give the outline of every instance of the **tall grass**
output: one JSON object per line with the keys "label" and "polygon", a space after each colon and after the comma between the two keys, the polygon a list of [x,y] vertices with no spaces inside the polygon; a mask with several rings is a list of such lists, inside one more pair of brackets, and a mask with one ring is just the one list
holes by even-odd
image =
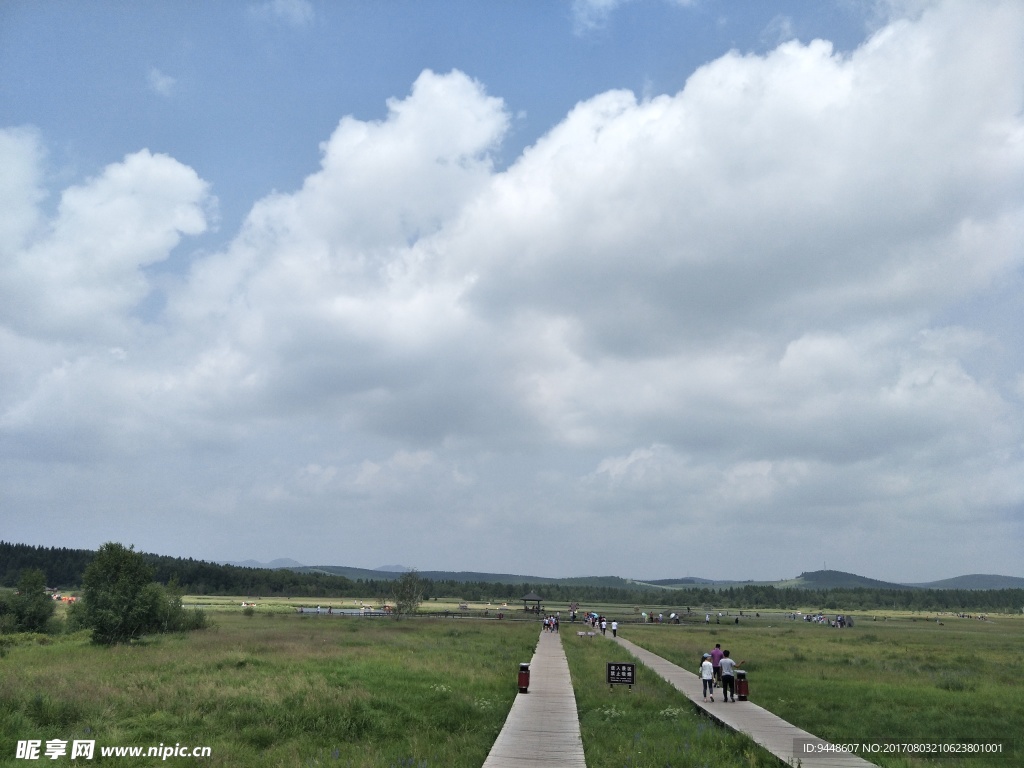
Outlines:
{"label": "tall grass", "polygon": [[[690,670],[697,659],[718,642],[735,658],[746,660],[751,700],[801,728],[833,742],[886,742],[913,743],[1002,742],[1004,763],[1024,764],[1020,734],[1024,719],[1024,621],[1010,617],[984,622],[948,618],[942,623],[919,621],[858,622],[854,628],[840,630],[777,618],[767,621],[710,627],[678,626],[628,626],[622,632],[628,639]],[[993,768],[1000,760],[989,757],[966,759],[944,758],[939,762],[881,755],[868,759],[889,768],[935,764],[943,767]]]}
{"label": "tall grass", "polygon": [[562,638],[573,681],[587,766],[591,768],[688,768],[721,768],[737,766],[778,766],[778,760],[746,737],[712,723],[708,718],[699,714],[690,702],[670,685],[637,661],[637,685],[631,690],[620,685],[611,690],[605,682],[607,662],[635,661],[626,651],[602,638],[583,639],[566,632]]}
{"label": "tall grass", "polygon": [[[244,616],[218,615],[216,628],[199,633],[165,636],[137,645],[106,648],[92,646],[84,635],[41,645],[24,642],[9,649],[0,676],[0,765],[13,757],[18,739],[95,739],[98,746],[150,746],[179,743],[213,748],[209,766],[481,766],[516,696],[516,666],[531,657],[538,633],[534,624],[506,622],[404,621],[303,617],[292,615]],[[170,758],[165,764],[193,765],[196,761]]]}
{"label": "tall grass", "polygon": [[[279,614],[261,604],[251,617],[241,613],[235,600],[231,612],[214,612],[214,627],[201,632],[161,636],[135,645],[106,648],[91,645],[87,633],[66,636],[20,635],[4,637],[0,669],[0,765],[26,765],[13,757],[18,739],[95,739],[98,746],[151,746],[176,743],[213,748],[206,766],[480,766],[515,699],[517,663],[530,660],[540,628],[536,622],[372,619],[301,616],[282,603]],[[775,618],[733,626],[626,625],[619,630],[629,639],[689,669],[717,641],[747,662],[752,700],[792,722],[832,741],[998,741],[1008,745],[1005,764],[1022,764],[1019,732],[1024,716],[1024,620],[1003,619],[985,623],[947,619],[942,626],[921,621],[858,622],[854,629],[838,630]],[[675,690],[638,664],[638,684],[632,692],[604,685],[605,662],[629,659],[623,650],[599,638],[584,640],[565,630],[563,640],[572,673],[588,766],[773,766],[773,760],[748,740],[708,723]],[[992,768],[1000,763],[989,758],[933,763],[910,759],[871,758],[886,767],[921,766]],[[170,758],[167,765],[196,765],[196,761]]]}

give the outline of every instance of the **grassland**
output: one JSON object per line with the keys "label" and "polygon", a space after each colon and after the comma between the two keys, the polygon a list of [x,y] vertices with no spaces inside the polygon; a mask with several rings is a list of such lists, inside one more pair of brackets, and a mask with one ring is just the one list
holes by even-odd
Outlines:
{"label": "grassland", "polygon": [[[211,766],[478,766],[482,764],[516,694],[513,675],[519,662],[531,657],[539,630],[533,623],[335,618],[273,614],[245,616],[237,609],[216,615],[216,627],[201,632],[161,637],[135,646],[95,647],[83,635],[56,639],[24,636],[0,661],[0,764],[27,764],[13,759],[18,739],[95,739],[98,746],[180,744],[211,746],[212,758],[201,762]],[[194,765],[196,761],[171,758],[165,764]]]}
{"label": "grassland", "polygon": [[636,685],[632,690],[618,685],[613,689],[605,684],[606,664],[611,661],[630,661],[630,655],[602,638],[580,639],[571,631],[565,631],[562,638],[573,681],[580,721],[581,733],[588,768],[666,768],[723,768],[735,766],[775,768],[779,761],[744,736],[713,724],[703,716],[671,686],[641,664],[637,665]]}
{"label": "grassland", "polygon": [[[690,670],[696,670],[700,656],[719,642],[738,660],[746,660],[752,701],[810,732],[834,742],[1003,742],[1005,763],[1022,765],[1021,728],[1024,723],[1024,620],[1004,615],[985,622],[946,616],[940,621],[909,617],[875,621],[862,617],[853,628],[840,630],[776,616],[734,625],[626,625],[622,636]],[[937,765],[990,768],[997,763],[988,757],[963,760],[944,759]],[[880,756],[871,761],[891,768],[929,764],[920,760]]]}
{"label": "grassland", "polygon": [[[17,739],[95,739],[98,746],[180,744],[212,747],[204,766],[480,766],[515,698],[514,673],[519,662],[530,659],[539,630],[538,622],[419,618],[403,621],[299,615],[296,607],[317,605],[316,598],[259,600],[252,616],[242,615],[241,598],[185,599],[211,613],[215,627],[201,632],[153,638],[132,646],[104,648],[91,645],[86,635],[17,635],[0,660],[0,765],[26,765],[13,757]],[[837,630],[766,614],[739,624],[621,625],[622,635],[688,669],[717,641],[747,663],[753,701],[813,733],[835,741],[997,741],[1007,745],[1005,764],[1021,764],[1020,726],[1024,723],[1024,619],[1002,616],[986,622],[943,617],[942,624],[904,615],[874,622],[862,615],[853,629]],[[773,761],[745,738],[711,725],[671,688],[640,665],[634,692],[604,686],[604,663],[627,654],[605,641],[577,640],[572,623],[563,620],[563,639],[573,676],[588,766],[768,766]],[[875,758],[888,768],[911,766],[994,768],[993,759],[932,762]],[[634,606],[592,606],[627,623],[635,617]],[[459,600],[428,602],[424,609],[459,612]],[[319,600],[323,608],[352,609],[359,601]],[[471,603],[472,612],[500,611],[500,604]],[[196,765],[197,761],[171,758],[167,765]]]}

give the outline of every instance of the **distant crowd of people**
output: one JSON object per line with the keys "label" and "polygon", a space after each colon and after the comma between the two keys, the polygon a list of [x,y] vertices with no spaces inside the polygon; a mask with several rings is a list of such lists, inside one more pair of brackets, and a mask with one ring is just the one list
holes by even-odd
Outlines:
{"label": "distant crowd of people", "polygon": [[806,622],[821,624],[840,629],[854,626],[854,622],[852,616],[838,615],[833,619],[822,613],[814,614],[789,613],[786,617],[793,620],[802,620]]}

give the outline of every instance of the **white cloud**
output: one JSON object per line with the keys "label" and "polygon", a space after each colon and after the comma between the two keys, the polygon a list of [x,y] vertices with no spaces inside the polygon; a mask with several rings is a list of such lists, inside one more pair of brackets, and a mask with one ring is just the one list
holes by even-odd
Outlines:
{"label": "white cloud", "polygon": [[780,14],[773,18],[762,32],[761,37],[762,42],[768,46],[774,47],[791,40],[795,39],[797,36],[792,18],[786,15]]}
{"label": "white cloud", "polygon": [[4,167],[4,173],[0,175],[0,260],[6,261],[24,247],[26,241],[40,223],[39,205],[45,197],[41,168],[44,154],[39,135],[34,130],[27,128],[0,129],[0,167]]}
{"label": "white cloud", "polygon": [[[359,397],[354,418],[364,419],[377,412],[385,423],[396,410],[422,407],[413,401],[395,403],[396,387],[410,397],[441,395],[433,391],[450,371],[435,370],[439,383],[431,383],[430,372],[444,356],[465,357],[471,350],[459,350],[467,312],[457,303],[464,277],[446,278],[441,264],[417,243],[435,232],[490,182],[492,170],[488,152],[502,136],[508,119],[500,100],[486,96],[479,85],[458,72],[443,77],[427,71],[418,79],[409,98],[389,102],[389,118],[376,124],[345,118],[323,148],[322,166],[296,193],[271,196],[255,206],[241,235],[226,253],[198,262],[184,291],[172,297],[168,312],[203,331],[212,320],[234,349],[252,358],[252,366],[267,370],[266,397],[302,398],[311,409],[338,398]],[[409,376],[422,374],[427,380],[410,382]],[[237,373],[247,377],[251,367],[243,366]]]}
{"label": "white cloud", "polygon": [[572,7],[573,19],[577,33],[581,33],[602,27],[607,21],[612,12],[618,7],[633,0],[573,0]]}
{"label": "white cloud", "polygon": [[147,78],[148,84],[151,90],[158,95],[166,98],[173,94],[177,83],[176,79],[164,73],[156,68],[150,68]]}
{"label": "white cloud", "polygon": [[[76,337],[118,336],[130,312],[151,290],[142,268],[166,259],[183,235],[197,235],[206,229],[206,207],[212,204],[206,184],[191,170],[169,157],[143,150],[107,167],[99,177],[64,191],[56,215],[47,228],[0,264],[0,321],[28,335],[58,334]],[[34,209],[25,212],[22,221],[31,222],[36,213]]]}
{"label": "white cloud", "polygon": [[[0,133],[0,153],[17,172],[0,182],[4,260],[0,269],[0,349],[3,353],[0,438],[10,455],[132,463],[168,452],[166,478],[140,470],[135,496],[144,498],[153,482],[197,521],[211,503],[230,505],[225,525],[245,512],[276,533],[292,518],[359,530],[386,525],[422,539],[443,528],[436,552],[482,568],[493,550],[473,548],[480,537],[509,541],[525,525],[549,540],[579,544],[568,571],[586,571],[627,521],[644,534],[614,550],[663,573],[674,570],[699,525],[724,525],[725,535],[749,537],[751,569],[770,569],[796,534],[864,558],[901,555],[908,569],[931,568],[936,553],[957,563],[957,537],[983,528],[1010,539],[1024,504],[1020,359],[1001,367],[978,364],[1006,343],[1006,329],[963,310],[1024,266],[1024,125],[1022,121],[1024,11],[1015,3],[937,4],[912,21],[896,21],[847,56],[821,41],[785,44],[765,56],[728,54],[696,71],[680,93],[645,99],[617,90],[585,100],[505,171],[490,162],[511,120],[503,102],[465,74],[424,72],[379,122],[344,117],[321,147],[321,163],[299,188],[258,200],[237,237],[221,252],[195,255],[188,275],[168,289],[166,310],[145,325],[131,318],[152,287],[145,267],[165,261],[184,235],[203,232],[212,198],[197,173],[169,157],[141,151],[66,192],[49,222],[40,211],[42,149],[31,131]],[[923,554],[911,552],[924,520],[933,525]]]}

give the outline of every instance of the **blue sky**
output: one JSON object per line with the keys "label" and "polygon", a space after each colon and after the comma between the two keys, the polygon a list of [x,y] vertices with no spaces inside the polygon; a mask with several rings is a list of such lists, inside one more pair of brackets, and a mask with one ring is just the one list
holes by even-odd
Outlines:
{"label": "blue sky", "polygon": [[141,147],[168,154],[200,171],[219,199],[224,239],[231,236],[255,199],[274,190],[294,189],[319,162],[318,147],[345,114],[372,121],[386,116],[386,99],[404,96],[420,72],[462,70],[505,101],[516,119],[495,160],[505,165],[559,121],[578,102],[604,91],[623,88],[642,94],[676,93],[696,67],[729,51],[764,52],[788,37],[826,37],[840,49],[851,49],[869,33],[876,16],[847,2],[813,4],[748,2],[683,4],[645,1],[591,8],[587,3],[527,2],[496,5],[476,2],[214,3],[198,12],[191,3],[8,3],[3,6],[2,113],[6,125],[32,124],[46,136],[52,169],[70,179],[92,174],[113,160]]}
{"label": "blue sky", "polygon": [[0,4],[0,369],[0,500],[5,540],[90,548],[113,539],[150,551],[217,560],[292,558],[306,563],[572,575],[607,573],[635,577],[785,578],[823,566],[908,582],[981,572],[1019,575],[1024,516],[1024,361],[1020,320],[1024,231],[1023,11],[1017,2],[614,2],[272,2]]}

